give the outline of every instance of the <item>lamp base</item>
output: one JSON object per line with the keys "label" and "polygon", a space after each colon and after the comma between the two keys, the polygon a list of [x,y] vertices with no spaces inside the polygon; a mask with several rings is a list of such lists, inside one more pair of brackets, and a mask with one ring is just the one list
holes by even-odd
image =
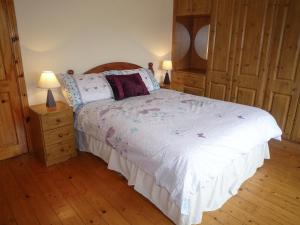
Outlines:
{"label": "lamp base", "polygon": [[56,103],[53,95],[51,89],[48,89],[47,95],[47,99],[46,104],[47,108],[54,108],[56,107]]}
{"label": "lamp base", "polygon": [[167,85],[171,84],[170,83],[169,73],[167,71],[165,75],[164,82],[163,83]]}

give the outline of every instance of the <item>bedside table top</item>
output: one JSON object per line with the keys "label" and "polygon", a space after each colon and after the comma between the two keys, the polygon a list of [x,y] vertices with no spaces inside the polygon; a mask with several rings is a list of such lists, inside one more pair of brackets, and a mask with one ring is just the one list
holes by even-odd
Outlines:
{"label": "bedside table top", "polygon": [[48,108],[47,109],[46,104],[42,104],[34,105],[30,106],[30,109],[35,112],[42,115],[51,113],[55,113],[67,110],[71,110],[71,107],[65,103],[61,102],[62,101],[57,101],[56,103],[56,107],[54,108]]}

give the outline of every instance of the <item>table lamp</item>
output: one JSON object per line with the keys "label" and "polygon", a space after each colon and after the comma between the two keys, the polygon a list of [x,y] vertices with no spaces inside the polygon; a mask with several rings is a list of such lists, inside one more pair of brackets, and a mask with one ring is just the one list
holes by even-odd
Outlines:
{"label": "table lamp", "polygon": [[52,71],[43,71],[40,77],[40,79],[38,83],[38,87],[45,89],[48,89],[47,96],[46,106],[49,108],[51,108],[56,107],[56,103],[51,90],[52,89],[60,87],[60,84],[57,79],[55,75]]}
{"label": "table lamp", "polygon": [[167,71],[166,72],[165,76],[164,81],[163,83],[167,85],[170,84],[170,79],[168,71],[172,70],[172,61],[170,60],[164,60],[162,66],[163,69]]}

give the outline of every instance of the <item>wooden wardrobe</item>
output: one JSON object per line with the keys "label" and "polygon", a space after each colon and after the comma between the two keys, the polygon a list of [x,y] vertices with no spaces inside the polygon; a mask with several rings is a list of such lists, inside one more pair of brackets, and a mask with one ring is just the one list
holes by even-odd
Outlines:
{"label": "wooden wardrobe", "polygon": [[[296,142],[300,142],[300,61],[300,0],[208,0],[209,4],[204,1],[198,1],[204,8],[198,11],[205,12],[209,6],[209,19],[210,27],[207,66],[205,72],[197,74],[195,80],[205,80],[205,96],[226,101],[230,101],[262,108],[270,112],[276,119],[284,133],[283,137]],[[175,70],[174,82],[173,88],[184,91],[184,83],[179,81],[189,78],[183,74],[177,76],[182,62],[176,59],[176,50],[181,49],[175,44],[178,44],[176,25],[174,25],[173,40],[173,52],[172,56]],[[180,7],[191,7],[191,0],[174,1],[174,24],[180,22]],[[200,87],[203,91],[203,86],[197,86]]]}
{"label": "wooden wardrobe", "polygon": [[20,54],[19,40],[18,36],[13,1],[11,0],[0,0],[0,160],[15,156],[27,152],[27,146],[26,129],[29,129],[26,120],[28,113],[28,104],[21,57]]}

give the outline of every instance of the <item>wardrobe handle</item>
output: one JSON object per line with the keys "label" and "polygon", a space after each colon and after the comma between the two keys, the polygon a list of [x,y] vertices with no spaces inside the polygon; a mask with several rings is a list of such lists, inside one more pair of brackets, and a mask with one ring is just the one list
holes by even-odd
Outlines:
{"label": "wardrobe handle", "polygon": [[11,38],[12,42],[15,42],[19,41],[19,37],[17,36]]}

